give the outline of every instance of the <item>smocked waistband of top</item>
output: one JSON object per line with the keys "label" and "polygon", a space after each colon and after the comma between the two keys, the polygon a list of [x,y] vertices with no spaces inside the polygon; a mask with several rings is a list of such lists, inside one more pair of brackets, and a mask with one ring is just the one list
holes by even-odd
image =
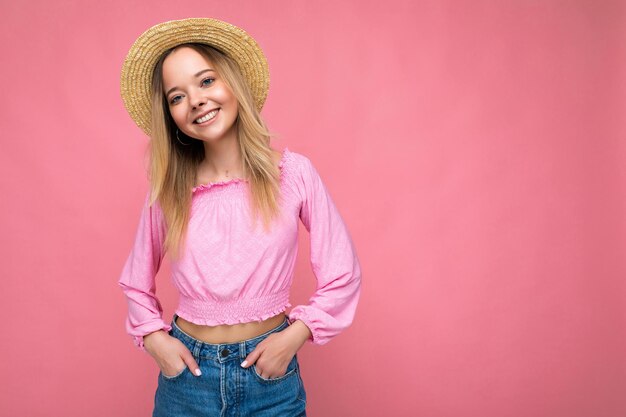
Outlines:
{"label": "smocked waistband of top", "polygon": [[178,310],[177,311],[181,317],[192,320],[197,323],[207,325],[230,324],[260,320],[264,320],[277,314],[285,310],[285,308],[291,306],[289,302],[289,289],[280,292],[252,298],[245,298],[234,300],[224,300],[220,301],[212,300],[201,300],[180,294]]}

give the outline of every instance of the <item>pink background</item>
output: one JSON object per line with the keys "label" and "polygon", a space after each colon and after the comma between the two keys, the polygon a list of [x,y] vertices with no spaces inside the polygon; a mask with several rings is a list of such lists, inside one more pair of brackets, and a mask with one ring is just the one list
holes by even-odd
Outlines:
{"label": "pink background", "polygon": [[[325,347],[303,346],[299,355],[311,416],[561,417],[626,416],[626,89],[626,7],[619,1],[310,1],[38,1],[1,3],[2,78],[0,175],[2,187],[1,293],[5,319],[0,347],[0,416],[146,416],[150,414],[159,370],[151,356],[137,351],[122,327],[127,307],[116,281],[130,249],[147,183],[143,158],[147,139],[125,112],[119,93],[119,70],[129,48],[137,35],[158,22],[187,17],[217,17],[245,28],[267,52],[272,82],[264,114],[272,130],[281,134],[272,146],[302,152],[316,164],[351,230],[363,267],[363,294],[354,324]],[[315,285],[308,259],[308,237],[303,227],[292,303],[306,302]],[[177,301],[166,263],[157,278],[159,294],[170,320]]]}

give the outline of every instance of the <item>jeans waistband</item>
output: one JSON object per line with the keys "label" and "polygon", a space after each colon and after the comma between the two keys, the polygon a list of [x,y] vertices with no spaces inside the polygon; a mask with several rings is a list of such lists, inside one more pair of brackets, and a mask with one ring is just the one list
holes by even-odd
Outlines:
{"label": "jeans waistband", "polygon": [[184,332],[176,323],[176,319],[178,315],[174,313],[169,334],[177,338],[187,346],[194,356],[215,359],[223,362],[239,358],[243,360],[254,347],[270,334],[281,331],[289,326],[288,316],[286,316],[283,322],[276,327],[256,337],[237,342],[229,343],[213,344],[199,340]]}

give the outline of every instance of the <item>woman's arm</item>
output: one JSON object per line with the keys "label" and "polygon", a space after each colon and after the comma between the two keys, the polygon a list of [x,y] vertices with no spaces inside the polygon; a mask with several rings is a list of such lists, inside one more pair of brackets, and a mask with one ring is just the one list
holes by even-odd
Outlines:
{"label": "woman's arm", "polygon": [[163,309],[159,300],[156,296],[156,288],[155,277],[160,267],[164,255],[163,250],[163,245],[165,234],[165,222],[157,202],[150,207],[148,193],[145,199],[131,252],[127,258],[118,282],[126,297],[128,305],[128,312],[125,325],[127,333],[132,336],[135,344],[140,349],[145,351],[143,335],[144,336],[159,330],[171,331],[171,326],[162,319]]}
{"label": "woman's arm", "polygon": [[295,306],[289,313],[290,320],[296,324],[298,320],[308,327],[311,333],[307,339],[311,344],[324,345],[352,324],[360,295],[361,283],[361,268],[354,245],[346,225],[319,174],[309,159],[299,154],[300,167],[296,180],[301,193],[302,201],[300,217],[310,236],[310,261],[317,283],[317,287],[308,304]]}

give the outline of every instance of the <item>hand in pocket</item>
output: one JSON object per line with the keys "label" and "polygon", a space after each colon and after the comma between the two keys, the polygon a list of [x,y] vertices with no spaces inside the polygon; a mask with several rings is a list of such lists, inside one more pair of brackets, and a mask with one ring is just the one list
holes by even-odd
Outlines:
{"label": "hand in pocket", "polygon": [[179,340],[162,331],[153,333],[144,338],[144,345],[147,352],[154,358],[162,373],[167,377],[177,376],[187,367],[191,370],[194,375],[199,376],[200,371],[198,365],[189,349]]}

